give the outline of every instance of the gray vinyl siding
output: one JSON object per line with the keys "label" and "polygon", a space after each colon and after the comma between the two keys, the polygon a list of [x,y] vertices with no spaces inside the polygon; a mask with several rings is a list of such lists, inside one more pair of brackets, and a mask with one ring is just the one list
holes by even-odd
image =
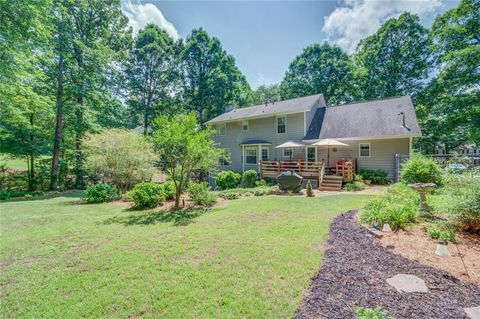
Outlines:
{"label": "gray vinyl siding", "polygon": [[[249,120],[249,131],[242,131],[242,121],[226,122],[226,136],[215,135],[214,140],[219,144],[218,147],[228,149],[231,155],[231,165],[219,165],[219,169],[224,170],[229,170],[242,171],[242,148],[241,143],[249,140],[260,139],[273,144],[269,146],[269,160],[283,160],[288,158],[283,157],[283,149],[278,149],[274,147],[289,140],[291,140],[302,143],[304,135],[304,112],[291,114],[286,114],[286,134],[277,134],[277,116]],[[292,159],[303,159],[305,155],[304,148],[294,148]],[[258,170],[258,164],[245,164],[245,170],[252,169]],[[260,159],[260,155],[257,150],[258,161]]]}
{"label": "gray vinyl siding", "polygon": [[[330,166],[334,165],[336,161],[343,159],[357,159],[357,169],[371,169],[375,170],[379,169],[388,172],[388,179],[394,179],[394,158],[395,154],[409,155],[410,138],[398,138],[396,139],[384,139],[345,141],[341,141],[349,145],[348,147],[339,147],[336,152],[331,151],[334,148],[330,148]],[[370,157],[359,157],[359,143],[370,143]],[[327,148],[318,148],[317,151],[318,160],[323,160],[327,161]]]}

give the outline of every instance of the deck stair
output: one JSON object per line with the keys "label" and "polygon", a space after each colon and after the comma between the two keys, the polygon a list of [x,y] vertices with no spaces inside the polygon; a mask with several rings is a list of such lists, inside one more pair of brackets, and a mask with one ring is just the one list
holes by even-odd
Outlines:
{"label": "deck stair", "polygon": [[324,175],[321,183],[319,189],[321,191],[340,191],[342,188],[342,176],[328,175]]}

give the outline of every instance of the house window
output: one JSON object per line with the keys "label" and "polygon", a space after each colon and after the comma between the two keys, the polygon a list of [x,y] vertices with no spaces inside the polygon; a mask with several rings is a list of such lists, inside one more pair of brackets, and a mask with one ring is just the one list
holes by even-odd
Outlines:
{"label": "house window", "polygon": [[257,147],[247,147],[249,148],[245,148],[245,152],[246,162],[248,164],[257,164]]}
{"label": "house window", "polygon": [[284,148],[283,151],[283,156],[286,157],[290,158],[293,155],[292,148]]}
{"label": "house window", "polygon": [[465,153],[465,150],[463,149],[460,150],[462,155],[463,154]]}
{"label": "house window", "polygon": [[359,156],[362,157],[370,157],[370,143],[360,143],[359,146]]}
{"label": "house window", "polygon": [[248,120],[244,120],[243,122],[242,120],[242,130],[244,131],[248,131],[249,129],[249,122]]}
{"label": "house window", "polygon": [[316,161],[316,147],[307,147],[307,160],[310,161]]}
{"label": "house window", "polygon": [[277,118],[277,132],[278,134],[282,134],[286,133],[286,116],[280,116],[278,117]]}
{"label": "house window", "polygon": [[227,135],[226,134],[226,124],[219,124],[217,130],[218,135],[223,136]]}
{"label": "house window", "polygon": [[230,158],[230,151],[227,149],[225,149],[224,155],[219,158],[219,164],[222,165],[230,165],[231,163]]}
{"label": "house window", "polygon": [[269,148],[267,147],[262,147],[261,153],[262,161],[268,161],[269,157]]}

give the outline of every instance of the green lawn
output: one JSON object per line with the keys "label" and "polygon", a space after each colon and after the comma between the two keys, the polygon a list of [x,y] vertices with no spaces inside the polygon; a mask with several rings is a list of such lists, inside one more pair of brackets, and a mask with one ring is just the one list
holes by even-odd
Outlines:
{"label": "green lawn", "polygon": [[283,318],[292,317],[321,261],[321,247],[327,237],[329,224],[334,216],[349,209],[358,208],[368,197],[361,195],[340,195],[311,198],[299,197],[250,197],[229,202],[225,205],[208,211],[194,211],[187,213],[133,212],[117,204],[83,205],[77,196],[1,203],[1,250],[0,254],[1,276],[1,317],[18,318],[141,317],[190,318],[232,318],[237,317],[260,318]]}

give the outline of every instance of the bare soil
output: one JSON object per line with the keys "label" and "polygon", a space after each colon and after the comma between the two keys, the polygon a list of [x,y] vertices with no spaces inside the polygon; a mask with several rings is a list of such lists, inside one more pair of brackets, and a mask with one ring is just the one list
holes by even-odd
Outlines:
{"label": "bare soil", "polygon": [[[385,233],[381,239],[383,246],[404,257],[418,261],[423,264],[444,270],[463,280],[473,282],[480,286],[480,238],[470,235],[459,233],[456,236],[456,243],[447,245],[450,253],[450,257],[441,257],[435,254],[435,250],[437,245],[437,241],[430,239],[423,227],[419,225],[416,225],[407,231],[402,230],[396,233]],[[465,266],[462,264],[462,255]]]}
{"label": "bare soil", "polygon": [[[419,319],[428,318],[436,319],[447,318],[468,318],[463,308],[480,306],[480,287],[472,283],[461,280],[447,272],[398,255],[383,246],[381,242],[363,227],[358,224],[355,217],[356,211],[351,211],[337,217],[332,224],[324,264],[313,279],[307,295],[296,313],[295,318],[324,318],[335,319],[354,318],[355,308],[359,306],[374,308],[378,306],[387,310],[390,315],[398,319],[403,318]],[[398,274],[410,274],[418,276],[424,280],[429,290],[427,293],[401,293],[387,283],[386,279]]]}

